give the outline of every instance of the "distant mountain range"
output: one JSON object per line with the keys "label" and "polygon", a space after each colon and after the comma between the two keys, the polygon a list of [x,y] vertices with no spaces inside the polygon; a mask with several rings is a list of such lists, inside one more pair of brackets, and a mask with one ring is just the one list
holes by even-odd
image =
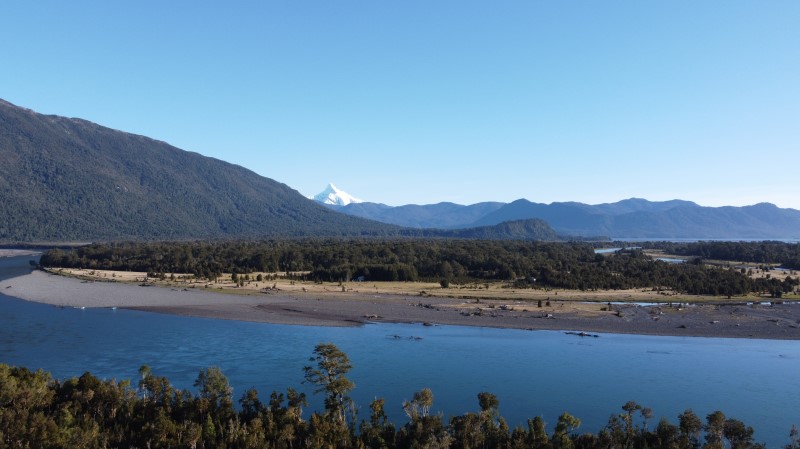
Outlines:
{"label": "distant mountain range", "polygon": [[559,236],[542,220],[515,220],[511,223],[481,226],[471,230],[430,230],[410,229],[338,213],[311,201],[289,187],[239,166],[179,149],[157,140],[111,129],[80,119],[41,114],[0,100],[0,243],[73,242],[85,241],[207,239],[294,237],[389,236],[538,239],[555,240]]}
{"label": "distant mountain range", "polygon": [[542,219],[561,235],[586,236],[608,236],[613,238],[654,239],[800,239],[800,210],[784,209],[765,203],[742,207],[704,207],[689,201],[678,200],[655,202],[633,198],[614,203],[591,205],[575,202],[536,203],[521,199],[511,203],[487,202],[464,206],[447,202],[428,205],[408,205],[392,207],[383,204],[364,202],[330,207],[345,214],[407,227],[456,229],[495,225],[512,220]]}
{"label": "distant mountain range", "polygon": [[800,237],[800,211],[792,209],[781,209],[772,204],[764,203],[741,207],[704,207],[688,201],[677,200],[656,202],[633,198],[615,203],[594,205],[570,202],[545,204],[535,203],[523,199],[512,202],[472,223],[467,226],[485,226],[509,220],[539,218],[549,223],[557,232],[575,235],[606,235],[615,238],[632,238],[725,239],[795,239]]}
{"label": "distant mountain range", "polygon": [[494,202],[479,203],[467,206],[446,202],[429,205],[407,205],[392,207],[381,204],[363,202],[348,205],[344,207],[334,207],[334,209],[349,215],[375,220],[380,222],[398,224],[403,222],[402,226],[421,228],[437,228],[454,229],[467,227],[503,207],[504,203]]}
{"label": "distant mountain range", "polygon": [[318,198],[335,203],[325,207],[289,187],[236,165],[182,150],[150,138],[118,131],[80,119],[41,114],[0,100],[0,243],[65,242],[72,241],[367,236],[557,240],[563,236],[605,236],[629,238],[655,238],[779,239],[800,237],[800,211],[765,204],[743,207],[702,207],[687,201],[650,202],[636,198],[610,204],[554,203],[547,205],[520,200],[507,204],[491,202],[463,206],[451,203],[392,207],[373,203],[363,203],[332,185]]}

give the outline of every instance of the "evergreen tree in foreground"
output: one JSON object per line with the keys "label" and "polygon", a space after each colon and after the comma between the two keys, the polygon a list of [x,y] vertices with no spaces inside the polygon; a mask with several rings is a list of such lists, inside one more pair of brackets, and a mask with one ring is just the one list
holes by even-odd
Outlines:
{"label": "evergreen tree in foreground", "polygon": [[[332,343],[321,343],[314,348],[311,365],[304,367],[305,380],[316,387],[315,392],[326,395],[324,411],[312,413],[308,420],[303,419],[303,407],[307,405],[306,396],[289,387],[285,395],[274,391],[267,402],[263,403],[255,389],[247,390],[239,401],[239,411],[233,407],[233,390],[219,367],[201,369],[195,383],[197,393],[176,390],[165,377],[156,376],[145,364],[140,370],[141,380],[136,388],[128,381],[101,380],[88,373],[63,381],[53,379],[48,373],[0,364],[0,448],[151,448],[237,449],[258,448],[283,449],[648,449],[764,449],[763,445],[753,441],[754,429],[718,411],[707,414],[705,422],[689,409],[679,415],[677,426],[663,418],[651,431],[648,421],[653,415],[651,410],[630,400],[622,406],[622,412],[611,416],[607,425],[596,433],[578,433],[580,420],[566,412],[559,416],[551,435],[542,416],[529,419],[525,427],[510,428],[499,412],[499,401],[495,395],[484,391],[477,395],[478,411],[455,416],[446,422],[441,414],[431,413],[435,394],[425,387],[402,405],[410,420],[398,428],[387,419],[384,399],[376,398],[369,406],[369,417],[359,423],[355,405],[349,396],[355,385],[346,376],[352,367],[347,355]],[[798,432],[793,425],[786,449],[798,449]]]}

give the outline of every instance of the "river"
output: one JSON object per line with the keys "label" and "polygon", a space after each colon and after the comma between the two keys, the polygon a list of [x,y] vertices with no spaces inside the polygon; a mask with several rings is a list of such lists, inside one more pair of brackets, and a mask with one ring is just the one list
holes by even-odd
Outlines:
{"label": "river", "polygon": [[[800,341],[727,339],[600,334],[599,338],[580,337],[559,332],[492,329],[472,327],[377,324],[355,328],[303,327],[194,318],[126,310],[58,308],[19,300],[0,294],[0,363],[45,369],[58,378],[78,376],[87,370],[101,378],[136,379],[139,365],[150,364],[154,374],[168,377],[177,388],[191,388],[200,368],[218,365],[232,383],[236,400],[249,387],[256,387],[265,398],[271,391],[293,387],[310,393],[310,387],[302,384],[303,370],[317,342],[333,342],[348,354],[354,367],[349,376],[357,384],[353,396],[367,418],[369,402],[375,397],[385,397],[389,415],[396,423],[404,420],[401,403],[426,386],[434,391],[434,411],[449,416],[479,409],[476,394],[485,390],[498,395],[500,411],[512,427],[540,414],[549,424],[549,430],[564,410],[583,420],[579,430],[596,432],[630,399],[654,410],[651,427],[663,416],[676,423],[678,414],[690,407],[701,417],[717,409],[756,428],[756,439],[773,448],[785,446],[792,423],[799,424],[800,384]],[[26,272],[28,258],[0,258],[0,278]]]}

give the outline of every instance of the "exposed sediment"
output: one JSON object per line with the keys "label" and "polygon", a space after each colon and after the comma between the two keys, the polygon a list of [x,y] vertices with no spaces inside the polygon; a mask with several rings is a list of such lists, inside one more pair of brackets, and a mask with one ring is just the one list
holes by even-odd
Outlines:
{"label": "exposed sediment", "polygon": [[652,305],[589,303],[577,301],[552,301],[549,306],[538,307],[537,303],[499,299],[483,300],[344,292],[309,293],[283,292],[240,295],[209,292],[201,289],[186,289],[136,285],[117,282],[93,282],[35,271],[26,275],[0,281],[0,292],[6,295],[57,306],[80,307],[118,307],[190,316],[294,325],[356,326],[371,322],[420,323],[542,330],[706,337],[784,339],[800,339],[800,304],[752,304],[738,303],[687,305]]}

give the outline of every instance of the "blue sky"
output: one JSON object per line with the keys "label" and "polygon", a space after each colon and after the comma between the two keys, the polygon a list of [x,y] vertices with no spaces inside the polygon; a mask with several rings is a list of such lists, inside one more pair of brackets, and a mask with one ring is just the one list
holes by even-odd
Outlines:
{"label": "blue sky", "polygon": [[652,200],[687,199],[709,206],[771,203],[800,210],[800,1],[446,1],[278,1],[240,2],[108,2],[16,1],[0,3],[0,98],[45,113],[84,118],[106,126],[159,139],[184,149],[238,164],[313,196],[331,182],[359,198],[388,204],[530,200],[602,203],[636,196]]}

